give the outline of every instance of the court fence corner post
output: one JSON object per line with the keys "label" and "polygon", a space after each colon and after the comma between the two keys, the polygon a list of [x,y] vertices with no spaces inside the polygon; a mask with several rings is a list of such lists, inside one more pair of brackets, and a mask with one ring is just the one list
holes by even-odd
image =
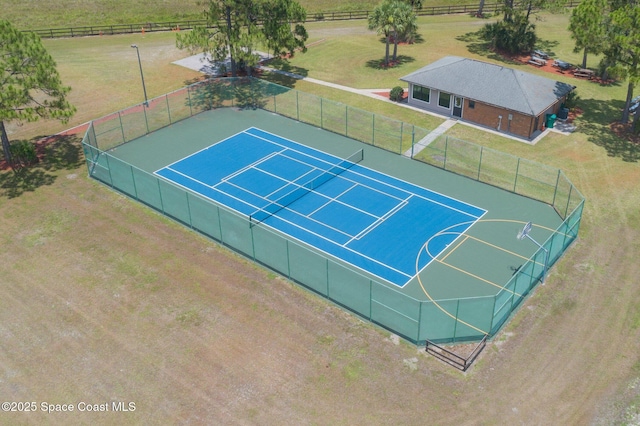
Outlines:
{"label": "court fence corner post", "polygon": [[[560,179],[562,172],[559,168],[558,171],[556,179],[556,183],[555,185],[553,199],[551,205],[554,206],[556,206],[555,205]],[[566,216],[566,215],[567,214],[563,215]]]}
{"label": "court fence corner post", "polygon": [[127,142],[126,139],[124,128],[122,120],[121,111],[118,111],[118,115],[120,126],[122,138],[122,142],[123,144]]}

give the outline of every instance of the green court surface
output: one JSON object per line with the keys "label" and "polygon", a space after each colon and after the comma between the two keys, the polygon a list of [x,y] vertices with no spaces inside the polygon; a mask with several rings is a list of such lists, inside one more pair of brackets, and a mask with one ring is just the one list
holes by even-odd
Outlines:
{"label": "green court surface", "polygon": [[[396,152],[347,137],[325,126],[298,121],[299,113],[282,115],[277,109],[278,96],[292,97],[289,89],[262,91],[265,101],[257,108],[240,108],[229,105],[190,113],[188,117],[128,139],[125,118],[135,114],[140,122],[139,107],[94,122],[85,137],[84,147],[91,176],[274,270],[357,314],[418,344],[427,340],[445,342],[475,340],[495,334],[522,301],[544,277],[545,265],[552,266],[577,236],[584,198],[559,171],[495,153],[458,141],[437,140],[413,159],[398,154],[406,150],[406,133],[400,134]],[[441,253],[411,281],[402,288],[377,278],[266,228],[250,226],[247,218],[153,175],[155,171],[250,127],[255,127],[344,159],[358,149],[364,149],[364,166],[486,210],[486,214]],[[411,259],[429,255],[429,246],[436,243],[437,235],[429,239],[419,253],[404,253]],[[530,235],[542,248],[529,239],[518,239],[517,234],[528,221],[533,223]],[[501,164],[516,163],[512,177],[505,179]],[[461,157],[475,150],[481,153],[477,165]],[[414,144],[416,135],[429,133],[411,128]],[[115,133],[124,135],[119,143],[112,140]],[[453,169],[461,165],[471,173]],[[344,124],[344,134],[349,134],[349,124]],[[372,133],[376,141],[375,124]],[[416,223],[406,223],[408,229]]]}

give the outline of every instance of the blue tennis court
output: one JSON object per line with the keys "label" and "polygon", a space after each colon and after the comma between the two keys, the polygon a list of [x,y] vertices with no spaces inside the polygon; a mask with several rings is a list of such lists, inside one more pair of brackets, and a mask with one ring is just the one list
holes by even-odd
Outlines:
{"label": "blue tennis court", "polygon": [[[252,226],[267,226],[368,273],[402,287],[487,212],[480,208],[381,173],[358,164],[363,158],[362,150],[345,159],[319,151],[256,128],[250,128],[156,171],[157,175],[249,217]],[[418,256],[425,243],[437,234],[429,243],[429,256]]]}

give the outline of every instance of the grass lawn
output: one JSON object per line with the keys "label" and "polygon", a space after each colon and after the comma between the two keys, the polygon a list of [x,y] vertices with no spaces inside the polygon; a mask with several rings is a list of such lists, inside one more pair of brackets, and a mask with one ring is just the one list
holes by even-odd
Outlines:
{"label": "grass lawn", "polygon": [[[3,18],[8,20],[21,29],[40,29],[97,25],[142,23],[147,22],[164,22],[176,20],[198,20],[203,18],[202,12],[205,8],[196,0],[138,0],[134,1],[122,0],[53,0],[45,2],[38,0],[3,0],[2,4],[3,12]],[[379,0],[349,0],[345,1],[327,0],[301,0],[297,1],[306,9],[310,18],[317,12],[336,11],[354,11],[371,10],[379,4]],[[460,5],[455,0],[429,0],[422,3],[426,7],[437,6]],[[466,4],[475,4],[467,0]]]}
{"label": "grass lawn", "polygon": [[[88,179],[76,136],[65,137],[49,147],[45,161],[19,174],[0,173],[0,223],[2,227],[0,298],[0,400],[60,404],[134,402],[137,410],[127,413],[52,413],[2,413],[6,423],[106,424],[123,423],[290,424],[548,424],[622,424],[638,417],[640,368],[640,261],[640,190],[640,147],[617,139],[607,127],[620,113],[626,85],[603,86],[573,79],[585,110],[578,122],[578,131],[569,136],[550,134],[533,147],[458,124],[448,134],[561,168],[587,198],[580,238],[499,335],[489,345],[471,371],[462,374],[295,285]],[[71,101],[79,108],[74,125],[143,100],[134,43],[139,44],[150,98],[174,89],[200,76],[169,63],[188,54],[174,49],[173,34],[140,35],[46,41],[46,45],[57,61],[63,80],[73,88]],[[400,54],[413,58],[397,69],[383,70],[366,64],[381,59],[385,47],[358,22],[310,24],[311,38],[320,42],[287,65],[314,77],[361,88],[391,87],[399,77],[447,53],[496,60],[472,39],[480,21],[457,16],[420,19],[423,43],[400,47]],[[302,81],[280,81],[296,88],[433,129],[442,120],[367,98]],[[545,46],[568,61],[578,62],[564,29],[567,17],[553,15],[538,23],[539,34],[554,34]],[[11,126],[11,139],[28,139],[67,127],[46,122]]]}

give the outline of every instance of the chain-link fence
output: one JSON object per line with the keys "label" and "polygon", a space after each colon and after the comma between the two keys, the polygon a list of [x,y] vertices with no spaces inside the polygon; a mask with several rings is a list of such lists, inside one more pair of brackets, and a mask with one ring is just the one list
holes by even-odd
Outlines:
{"label": "chain-link fence", "polygon": [[227,79],[199,83],[151,100],[148,106],[138,105],[93,121],[82,141],[90,176],[242,254],[367,319],[415,343],[479,340],[498,331],[518,305],[544,277],[546,261],[551,267],[577,237],[585,199],[560,170],[452,138],[440,137],[416,155],[416,160],[552,205],[563,221],[537,252],[520,267],[496,295],[447,300],[417,299],[390,284],[373,279],[318,251],[266,227],[250,226],[249,218],[143,170],[115,156],[110,150],[168,125],[211,109],[227,107],[260,108],[322,128],[398,154],[405,152],[428,134],[428,130],[312,95],[255,79]]}

